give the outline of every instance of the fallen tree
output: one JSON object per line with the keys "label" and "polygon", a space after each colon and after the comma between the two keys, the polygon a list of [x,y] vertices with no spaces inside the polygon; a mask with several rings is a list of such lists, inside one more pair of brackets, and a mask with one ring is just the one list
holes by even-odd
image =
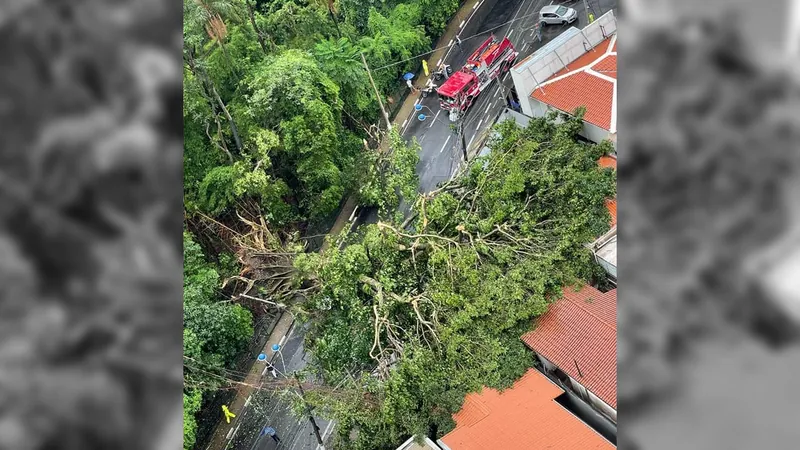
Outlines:
{"label": "fallen tree", "polygon": [[363,227],[341,249],[333,248],[323,254],[298,254],[294,259],[295,275],[303,280],[314,280],[315,290],[303,299],[306,315],[300,317],[311,322],[306,346],[314,356],[314,370],[327,384],[338,386],[349,395],[328,396],[320,391],[309,393],[309,400],[338,422],[338,446],[359,449],[392,448],[411,434],[436,434],[452,427],[451,415],[459,408],[466,393],[484,386],[507,387],[534,362],[518,338],[559,294],[564,284],[591,280],[599,274],[585,245],[608,229],[609,217],[603,201],[616,194],[613,172],[599,168],[596,159],[612,150],[610,143],[597,145],[581,143],[576,138],[581,126],[581,111],[575,118],[566,117],[557,125],[553,117],[532,120],[526,130],[508,122],[497,127],[500,136],[491,142],[492,154],[474,161],[466,172],[415,202],[416,217],[406,225],[386,221]]}

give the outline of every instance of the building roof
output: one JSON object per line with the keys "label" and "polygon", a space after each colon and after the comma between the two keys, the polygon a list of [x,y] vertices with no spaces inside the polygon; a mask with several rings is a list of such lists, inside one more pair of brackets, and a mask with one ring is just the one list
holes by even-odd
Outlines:
{"label": "building roof", "polygon": [[611,168],[615,170],[617,169],[617,162],[616,158],[612,156],[604,155],[598,160],[598,165],[603,168]]}
{"label": "building roof", "polygon": [[564,288],[562,298],[551,304],[549,310],[537,320],[534,330],[522,336],[523,343],[554,364],[606,403],[615,409],[617,401],[616,342],[616,289],[603,293],[588,285],[576,291],[573,287]]}
{"label": "building roof", "polygon": [[598,258],[605,262],[605,264],[601,263],[601,264],[609,273],[615,277],[617,276],[616,270],[617,264],[617,233],[616,226],[613,226],[611,230],[599,238],[591,245],[591,249]]}
{"label": "building roof", "polygon": [[585,450],[614,449],[613,445],[553,399],[565,392],[535,369],[531,369],[511,387],[502,392],[484,387],[482,393],[468,393],[461,411],[453,416],[457,427],[439,440],[452,450],[536,450],[540,449]]}
{"label": "building roof", "polygon": [[567,113],[573,113],[575,109],[581,106],[586,106],[585,121],[616,134],[617,81],[616,76],[616,33],[601,42],[591,50],[585,53],[545,80],[531,93],[531,97]]}
{"label": "building roof", "polygon": [[616,199],[607,199],[605,202],[607,208],[611,216],[610,225],[612,227],[616,226],[617,222],[617,203]]}
{"label": "building roof", "polygon": [[414,442],[414,437],[412,436],[399,447],[395,450],[441,450],[441,448],[437,445],[430,439],[428,437],[424,437],[421,445]]}

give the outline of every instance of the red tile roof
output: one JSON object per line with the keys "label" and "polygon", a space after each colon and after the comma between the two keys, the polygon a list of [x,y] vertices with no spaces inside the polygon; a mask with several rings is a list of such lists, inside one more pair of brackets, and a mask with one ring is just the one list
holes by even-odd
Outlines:
{"label": "red tile roof", "polygon": [[617,398],[616,345],[616,289],[603,293],[590,286],[585,286],[577,292],[574,288],[564,288],[564,296],[552,304],[547,312],[538,319],[534,330],[522,336],[523,342],[533,350],[557,366],[606,403],[616,409]]}
{"label": "red tile roof", "polygon": [[585,121],[612,132],[616,132],[616,125],[612,126],[612,117],[615,113],[616,97],[614,93],[616,82],[616,55],[611,54],[616,45],[616,34],[600,43],[592,50],[585,53],[564,68],[547,79],[531,93],[531,97],[567,113],[573,113],[575,109],[581,106],[586,106]]}
{"label": "red tile roof", "polygon": [[613,445],[554,400],[564,391],[535,369],[531,369],[511,387],[502,393],[485,387],[482,392],[468,394],[461,410],[453,416],[457,427],[441,439],[451,450],[533,450],[543,449],[566,450],[607,450],[614,449]]}
{"label": "red tile roof", "polygon": [[616,199],[606,199],[606,206],[611,216],[610,227],[614,227],[617,223],[617,203]]}
{"label": "red tile roof", "polygon": [[596,63],[592,66],[592,70],[606,75],[617,79],[617,55],[609,55]]}
{"label": "red tile roof", "polygon": [[605,155],[599,158],[598,162],[599,166],[603,168],[612,168],[616,170],[617,166],[617,159],[611,156]]}
{"label": "red tile roof", "polygon": [[[606,202],[606,206],[608,210],[611,215],[611,219],[610,226],[613,227],[617,222],[617,204],[616,199],[607,199]],[[617,165],[617,159],[611,156],[605,155],[598,160],[599,166],[603,168],[612,168],[616,171]]]}

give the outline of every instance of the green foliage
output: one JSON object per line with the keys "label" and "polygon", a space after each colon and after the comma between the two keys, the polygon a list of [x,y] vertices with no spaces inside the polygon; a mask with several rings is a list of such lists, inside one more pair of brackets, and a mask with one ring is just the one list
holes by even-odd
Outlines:
{"label": "green foliage", "polygon": [[196,413],[200,411],[202,402],[202,391],[195,389],[189,389],[188,391],[184,391],[183,398],[183,432],[184,440],[183,447],[185,450],[189,450],[193,448],[196,440],[197,423],[195,417]]}
{"label": "green foliage", "polygon": [[378,3],[376,0],[339,0],[340,10],[347,23],[353,26],[358,32],[362,33],[366,30],[371,9]]}
{"label": "green foliage", "polygon": [[[184,79],[185,91],[184,128],[185,137],[184,176],[186,210],[190,216],[198,211],[215,218],[258,204],[260,210],[247,212],[266,215],[270,225],[282,227],[297,222],[318,221],[334,213],[345,196],[360,191],[368,203],[385,203],[387,212],[398,197],[389,191],[375,184],[377,157],[365,151],[361,142],[366,130],[379,121],[379,109],[361,60],[362,51],[374,69],[427,51],[456,3],[450,0],[388,0],[360,2],[342,0],[334,4],[336,24],[325,1],[297,1],[287,0],[253,3],[252,17],[245,3],[238,0],[184,0],[184,45],[188,56]],[[375,81],[383,97],[402,86],[401,73],[418,69],[419,61],[413,60],[374,71]],[[264,151],[264,133],[272,134]],[[376,195],[390,192],[386,201]]]}
{"label": "green foliage", "polygon": [[[534,121],[524,130],[509,122],[496,127],[501,136],[491,143],[492,154],[473,163],[469,172],[433,197],[418,200],[419,218],[408,233],[385,224],[371,225],[361,230],[360,237],[342,250],[334,248],[321,257],[303,258],[297,264],[306,272],[315,272],[323,286],[316,299],[330,299],[326,307],[314,311],[308,343],[323,377],[331,383],[346,382],[352,374],[374,369],[376,323],[380,348],[388,349],[379,359],[395,354],[401,356],[382,381],[350,383],[351,397],[317,396],[314,402],[340,423],[341,447],[357,449],[389,448],[413,434],[426,434],[432,425],[442,433],[453,427],[451,415],[459,409],[466,393],[487,386],[505,388],[534,364],[532,356],[519,339],[535,317],[545,312],[563,286],[594,274],[592,257],[585,245],[608,228],[609,217],[603,201],[615,193],[613,172],[599,168],[596,161],[608,149],[607,144],[594,145],[577,142],[581,113],[576,118],[562,117],[563,123],[556,125],[555,116]],[[348,441],[355,429],[356,440]]]}
{"label": "green foliage", "polygon": [[340,87],[340,92],[343,104],[348,106],[347,113],[353,115],[353,119],[370,123],[378,120],[378,106],[371,91],[367,74],[363,67],[360,55],[360,49],[353,44],[348,38],[344,37],[337,40],[331,39],[323,40],[316,44],[313,51],[314,57],[318,62],[321,70],[330,76],[333,81]]}
{"label": "green foliage", "polygon": [[268,8],[267,13],[259,16],[258,24],[260,29],[268,31],[270,35],[277,44],[289,48],[310,49],[318,42],[332,36],[335,32],[335,28],[329,18],[326,10],[311,4],[303,6],[303,2],[287,1],[274,2],[272,6]]}
{"label": "green foliage", "polygon": [[271,156],[275,172],[281,179],[292,180],[294,194],[298,200],[302,214],[312,219],[317,219],[326,216],[335,210],[350,187],[346,175],[361,150],[342,127],[342,101],[339,96],[339,87],[322,71],[310,53],[294,50],[289,50],[265,60],[246,82],[249,89],[248,113],[254,122],[253,129],[275,130],[280,143]]}
{"label": "green foliage", "polygon": [[367,35],[360,40],[360,45],[363,49],[369,63],[374,67],[379,67],[399,61],[408,61],[387,69],[375,70],[372,75],[378,87],[384,92],[388,92],[395,86],[403,72],[415,71],[421,63],[417,60],[409,60],[414,56],[423,52],[430,47],[431,39],[425,33],[425,27],[421,25],[422,11],[418,5],[413,3],[400,4],[386,15],[375,9],[370,10],[367,28]]}
{"label": "green foliage", "polygon": [[368,162],[363,165],[366,169],[360,182],[359,198],[362,205],[379,207],[381,215],[385,217],[396,210],[399,206],[401,197],[411,202],[416,197],[419,184],[416,167],[419,161],[420,146],[415,139],[411,145],[407,144],[395,129],[389,134],[390,145],[388,154],[371,153],[368,157]]}
{"label": "green foliage", "polygon": [[189,233],[184,232],[184,323],[183,338],[185,365],[184,378],[184,448],[191,448],[194,442],[196,429],[195,414],[200,410],[203,392],[216,389],[224,378],[224,368],[246,345],[253,338],[252,314],[240,306],[220,302],[217,291],[220,284],[220,275],[216,268],[206,260],[202,250]]}
{"label": "green foliage", "polygon": [[438,36],[443,32],[447,24],[447,20],[458,10],[459,4],[459,0],[419,0],[420,7],[423,12],[423,23],[429,36]]}

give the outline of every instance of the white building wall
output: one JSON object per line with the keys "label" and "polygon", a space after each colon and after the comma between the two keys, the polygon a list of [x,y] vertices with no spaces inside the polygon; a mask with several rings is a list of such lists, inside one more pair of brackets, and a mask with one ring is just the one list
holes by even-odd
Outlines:
{"label": "white building wall", "polygon": [[554,370],[557,367],[545,358],[537,353],[536,355],[538,358],[544,369],[549,372]]}
{"label": "white building wall", "polygon": [[[531,117],[543,117],[551,111],[559,111],[550,105],[549,105],[527,95],[526,102],[521,99],[521,104],[523,107],[523,113]],[[610,139],[610,132],[600,127],[584,121],[582,130],[580,134],[585,138],[593,142],[598,143],[605,139]],[[527,112],[525,107],[525,106],[527,106]]]}
{"label": "white building wall", "polygon": [[580,134],[584,137],[590,141],[597,143],[610,138],[610,132],[596,125],[583,121],[583,128]]}
{"label": "white building wall", "polygon": [[587,390],[589,402],[594,408],[601,412],[612,420],[616,425],[617,419],[617,414],[616,410],[609,405],[604,402],[598,397],[593,394]]}

